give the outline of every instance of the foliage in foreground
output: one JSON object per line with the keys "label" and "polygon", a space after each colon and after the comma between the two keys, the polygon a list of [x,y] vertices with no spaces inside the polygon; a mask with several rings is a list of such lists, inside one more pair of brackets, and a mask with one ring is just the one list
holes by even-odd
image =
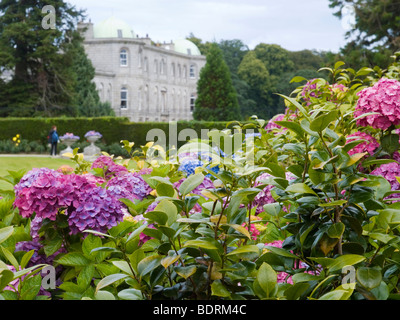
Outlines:
{"label": "foliage in foreground", "polygon": [[[400,191],[399,138],[397,128],[400,124],[398,99],[400,95],[399,64],[395,63],[387,70],[364,68],[356,72],[337,63],[334,69],[327,69],[332,76],[331,85],[325,79],[313,79],[285,98],[287,111],[267,123],[254,117],[252,123],[233,122],[228,125],[235,130],[210,130],[207,140],[190,141],[178,150],[166,150],[150,143],[137,152],[129,141],[122,141],[131,158],[126,160],[103,155],[93,163],[86,162],[76,148],[71,156],[76,163],[75,168],[62,167],[58,170],[36,169],[28,173],[12,172],[5,179],[15,185],[15,193],[5,194],[0,203],[0,297],[4,299],[200,299],[375,300],[398,299],[400,206],[396,196]],[[43,286],[43,271],[50,265],[55,266],[56,287]],[[247,134],[249,129],[256,130],[257,134]],[[128,161],[135,169],[127,170]]]}

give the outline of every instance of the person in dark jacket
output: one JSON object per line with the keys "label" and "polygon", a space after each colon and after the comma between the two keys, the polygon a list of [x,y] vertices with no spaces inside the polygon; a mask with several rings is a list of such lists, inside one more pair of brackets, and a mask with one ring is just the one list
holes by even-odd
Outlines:
{"label": "person in dark jacket", "polygon": [[51,130],[49,133],[49,143],[51,144],[50,155],[52,156],[56,156],[57,154],[57,146],[59,139],[59,137],[57,132],[57,128],[56,126],[52,126]]}

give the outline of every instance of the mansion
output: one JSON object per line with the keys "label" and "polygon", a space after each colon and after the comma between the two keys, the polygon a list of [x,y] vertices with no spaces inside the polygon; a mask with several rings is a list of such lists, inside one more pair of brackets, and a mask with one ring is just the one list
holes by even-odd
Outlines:
{"label": "mansion", "polygon": [[85,50],[95,69],[94,80],[102,102],[109,102],[114,111],[116,116],[128,117],[132,122],[193,120],[192,114],[197,94],[197,84],[201,68],[206,64],[206,58],[202,55],[195,44],[185,39],[174,40],[170,43],[154,44],[148,36],[140,37],[133,32],[129,25],[118,19],[112,17],[98,24],[81,22],[78,26],[83,33]]}

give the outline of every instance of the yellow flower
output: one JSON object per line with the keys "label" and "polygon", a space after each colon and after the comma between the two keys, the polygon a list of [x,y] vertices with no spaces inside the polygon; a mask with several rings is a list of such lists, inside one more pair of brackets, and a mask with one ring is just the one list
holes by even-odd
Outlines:
{"label": "yellow flower", "polygon": [[13,139],[14,143],[17,139],[17,137],[13,137],[12,141]]}
{"label": "yellow flower", "polygon": [[19,138],[21,136],[18,134],[17,133],[16,138]]}
{"label": "yellow flower", "polygon": [[17,140],[17,143],[20,143],[21,141],[22,140]]}

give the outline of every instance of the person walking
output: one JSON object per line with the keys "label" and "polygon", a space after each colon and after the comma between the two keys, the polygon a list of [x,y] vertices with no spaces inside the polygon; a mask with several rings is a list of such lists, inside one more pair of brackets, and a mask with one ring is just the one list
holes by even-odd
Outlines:
{"label": "person walking", "polygon": [[50,153],[51,156],[56,156],[57,154],[57,146],[59,139],[59,137],[57,131],[57,127],[53,125],[49,133],[49,143],[51,144]]}

